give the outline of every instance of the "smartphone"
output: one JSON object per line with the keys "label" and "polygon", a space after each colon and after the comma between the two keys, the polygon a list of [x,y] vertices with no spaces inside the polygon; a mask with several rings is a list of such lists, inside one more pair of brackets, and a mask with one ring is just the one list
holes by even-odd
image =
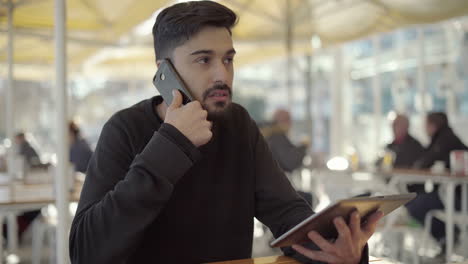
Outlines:
{"label": "smartphone", "polygon": [[193,101],[193,97],[190,93],[169,59],[164,59],[160,64],[156,73],[153,79],[153,83],[156,88],[159,92],[167,105],[171,104],[173,100],[172,90],[176,89],[180,91],[182,95],[184,105],[192,101]]}

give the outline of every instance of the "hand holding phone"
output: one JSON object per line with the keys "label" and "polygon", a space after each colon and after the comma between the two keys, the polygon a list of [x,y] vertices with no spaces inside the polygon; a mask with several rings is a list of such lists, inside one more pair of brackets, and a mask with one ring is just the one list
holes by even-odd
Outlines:
{"label": "hand holding phone", "polygon": [[167,110],[164,122],[172,125],[178,129],[183,134],[197,147],[201,146],[209,142],[212,136],[211,128],[213,124],[207,120],[207,111],[202,108],[201,104],[197,101],[191,102],[183,106],[183,99],[182,95],[178,90],[174,90],[172,95],[173,99]]}

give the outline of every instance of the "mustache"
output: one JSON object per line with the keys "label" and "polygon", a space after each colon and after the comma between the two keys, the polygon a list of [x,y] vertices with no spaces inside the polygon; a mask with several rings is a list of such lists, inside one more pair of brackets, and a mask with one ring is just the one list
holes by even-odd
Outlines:
{"label": "mustache", "polygon": [[215,84],[215,85],[204,92],[202,96],[203,100],[206,100],[208,98],[209,94],[216,90],[223,90],[228,91],[229,97],[230,98],[232,98],[232,90],[228,85],[224,84]]}

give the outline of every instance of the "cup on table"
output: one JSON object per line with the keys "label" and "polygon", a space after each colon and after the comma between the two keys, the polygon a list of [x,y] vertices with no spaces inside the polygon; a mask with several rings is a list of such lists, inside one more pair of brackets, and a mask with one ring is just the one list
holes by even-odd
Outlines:
{"label": "cup on table", "polygon": [[444,172],[446,171],[445,162],[443,161],[436,161],[432,167],[431,167],[430,171],[435,174],[445,173]]}
{"label": "cup on table", "polygon": [[460,150],[455,150],[450,152],[450,159],[451,175],[459,177],[468,176],[468,151]]}

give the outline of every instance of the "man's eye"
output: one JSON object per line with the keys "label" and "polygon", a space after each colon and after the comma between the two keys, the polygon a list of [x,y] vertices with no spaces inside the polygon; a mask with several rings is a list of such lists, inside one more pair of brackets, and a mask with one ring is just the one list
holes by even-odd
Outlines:
{"label": "man's eye", "polygon": [[234,59],[235,58],[230,57],[229,58],[225,58],[224,61],[225,64],[229,64],[233,63]]}
{"label": "man's eye", "polygon": [[209,62],[209,58],[208,57],[204,57],[197,60],[197,62],[201,64],[207,64]]}

